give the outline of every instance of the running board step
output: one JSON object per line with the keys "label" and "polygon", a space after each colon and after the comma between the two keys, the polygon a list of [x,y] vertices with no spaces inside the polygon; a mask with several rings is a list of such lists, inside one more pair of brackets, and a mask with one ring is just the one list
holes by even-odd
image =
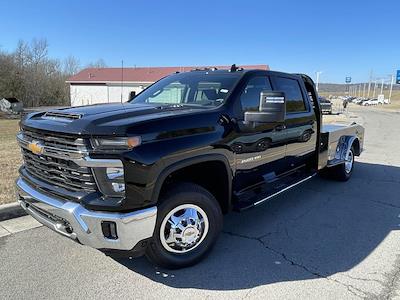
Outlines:
{"label": "running board step", "polygon": [[310,173],[297,172],[292,175],[285,177],[272,183],[265,183],[257,186],[251,190],[241,194],[237,195],[239,201],[234,207],[234,211],[242,211],[254,207],[263,203],[273,198],[278,195],[291,189],[300,184],[309,180],[314,177],[318,173],[314,172]]}

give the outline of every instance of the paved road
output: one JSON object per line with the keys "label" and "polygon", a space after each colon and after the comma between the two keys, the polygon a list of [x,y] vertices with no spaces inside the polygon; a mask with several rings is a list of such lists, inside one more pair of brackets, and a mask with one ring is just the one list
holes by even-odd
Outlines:
{"label": "paved road", "polygon": [[365,151],[356,166],[353,177],[349,183],[339,183],[317,178],[279,197],[267,204],[240,214],[232,213],[225,218],[224,231],[211,255],[196,267],[171,272],[153,267],[144,259],[126,259],[114,260],[98,252],[63,238],[43,227],[28,230],[0,238],[0,295],[2,299],[68,298],[131,299],[157,298],[174,299],[181,297],[196,299],[212,298],[309,299],[348,299],[357,298],[386,299],[399,297],[396,293],[400,279],[400,125],[400,114],[393,113],[373,112],[364,109],[357,112],[362,118],[367,131],[366,136]]}

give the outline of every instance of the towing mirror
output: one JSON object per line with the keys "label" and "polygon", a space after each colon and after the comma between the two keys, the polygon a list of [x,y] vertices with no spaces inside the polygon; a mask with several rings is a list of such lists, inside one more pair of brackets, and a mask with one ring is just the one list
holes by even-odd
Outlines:
{"label": "towing mirror", "polygon": [[284,122],[285,118],[286,109],[285,100],[285,96],[284,92],[279,92],[263,91],[260,93],[260,97],[259,112],[245,112],[244,118],[246,122],[269,123],[273,123]]}

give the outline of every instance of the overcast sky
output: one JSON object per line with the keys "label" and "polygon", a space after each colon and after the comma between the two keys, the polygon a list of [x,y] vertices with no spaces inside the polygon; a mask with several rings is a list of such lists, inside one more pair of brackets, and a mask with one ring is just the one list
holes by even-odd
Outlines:
{"label": "overcast sky", "polygon": [[34,38],[46,38],[49,44],[49,54],[53,57],[62,59],[70,55],[77,57],[83,65],[101,58],[110,66],[120,66],[123,58],[125,66],[173,66],[196,65],[267,64],[274,70],[306,73],[315,78],[315,71],[323,71],[320,81],[342,83],[346,76],[352,76],[354,82],[366,81],[372,68],[376,76],[387,76],[400,68],[400,4],[400,0],[364,1],[288,1],[284,0],[276,1],[187,1],[79,1],[75,0],[61,1],[21,1],[1,0],[0,5],[1,16],[0,29],[0,50],[13,51],[19,39],[29,41]]}

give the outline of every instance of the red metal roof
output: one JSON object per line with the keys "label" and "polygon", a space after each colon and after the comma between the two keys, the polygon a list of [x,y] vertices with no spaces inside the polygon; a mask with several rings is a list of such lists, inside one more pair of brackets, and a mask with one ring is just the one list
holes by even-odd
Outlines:
{"label": "red metal roof", "polygon": [[[198,67],[191,67],[188,66],[184,67],[149,67],[127,68],[123,68],[123,76],[124,82],[154,82],[168,75],[178,71],[180,72],[189,71],[198,68],[205,68],[204,66]],[[77,82],[83,83],[84,82],[120,82],[122,78],[122,68],[86,68],[68,79],[67,81],[72,83]],[[237,67],[241,67],[245,69],[258,69],[269,70],[269,65],[248,65],[244,66],[240,65]],[[230,69],[230,66],[208,66],[211,67],[215,67],[218,69]]]}

